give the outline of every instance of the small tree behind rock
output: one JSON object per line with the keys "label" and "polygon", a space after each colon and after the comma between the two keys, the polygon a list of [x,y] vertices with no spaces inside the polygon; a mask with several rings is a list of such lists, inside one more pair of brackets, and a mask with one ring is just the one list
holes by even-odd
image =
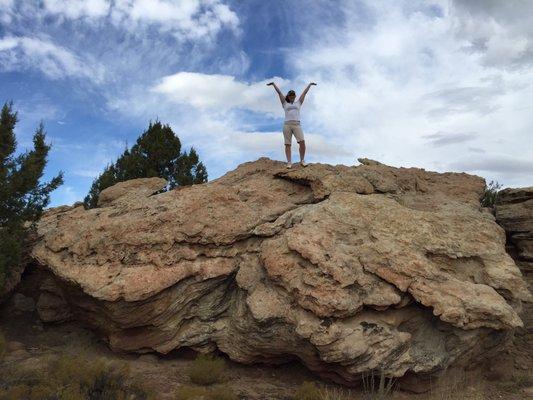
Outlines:
{"label": "small tree behind rock", "polygon": [[12,103],[5,103],[0,114],[0,292],[3,287],[5,278],[9,273],[9,269],[20,262],[23,246],[29,232],[33,229],[43,210],[50,202],[50,193],[63,183],[62,172],[46,183],[40,183],[45,168],[50,147],[46,144],[44,128],[41,122],[33,137],[33,149],[17,156],[15,154],[17,144],[14,129],[17,122],[17,113],[12,110]]}
{"label": "small tree behind rock", "polygon": [[152,177],[160,177],[167,180],[169,190],[175,187],[207,182],[207,171],[193,147],[189,152],[181,152],[181,142],[169,126],[157,122],[150,123],[148,128],[137,140],[135,145],[130,149],[126,149],[116,162],[106,167],[102,174],[94,181],[84,201],[86,208],[93,208],[97,206],[98,197],[101,191],[119,182],[137,178]]}
{"label": "small tree behind rock", "polygon": [[499,190],[504,186],[496,181],[492,181],[486,186],[485,190],[484,195],[481,201],[481,205],[484,207],[488,207],[492,208],[495,204],[498,197]]}

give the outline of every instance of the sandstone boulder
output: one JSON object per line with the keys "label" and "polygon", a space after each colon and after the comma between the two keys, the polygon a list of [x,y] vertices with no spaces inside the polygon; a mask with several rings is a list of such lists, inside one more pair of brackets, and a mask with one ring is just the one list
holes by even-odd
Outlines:
{"label": "sandstone boulder", "polygon": [[219,350],[241,363],[281,363],[297,358],[317,374],[348,384],[358,381],[362,372],[377,370],[392,376],[433,373],[451,365],[474,360],[503,342],[513,328],[523,325],[516,311],[531,297],[518,268],[505,251],[505,234],[492,215],[479,207],[484,188],[483,178],[455,173],[440,174],[413,168],[395,168],[367,161],[358,167],[312,164],[305,168],[285,169],[283,163],[264,158],[245,164],[213,182],[155,194],[165,183],[145,180],[130,181],[107,190],[110,195],[94,210],[73,207],[47,212],[38,225],[39,238],[32,251],[33,260],[51,273],[36,307],[45,321],[76,319],[96,329],[113,349],[141,353],[154,352],[165,353],[182,347],[202,351]]}

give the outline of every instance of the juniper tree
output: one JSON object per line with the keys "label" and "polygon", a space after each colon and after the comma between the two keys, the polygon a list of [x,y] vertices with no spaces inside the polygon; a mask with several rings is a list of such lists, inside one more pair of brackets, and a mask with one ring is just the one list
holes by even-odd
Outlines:
{"label": "juniper tree", "polygon": [[168,125],[164,125],[160,122],[150,123],[147,130],[143,132],[131,149],[126,149],[116,162],[107,166],[101,175],[94,180],[89,192],[85,199],[85,206],[90,209],[97,206],[98,197],[101,191],[119,182],[137,178],[150,177],[162,177],[168,181],[168,190],[181,186],[207,182],[207,170],[200,160],[196,151],[192,148],[187,152],[181,152],[181,143],[179,139]]}
{"label": "juniper tree", "polygon": [[44,127],[41,122],[33,137],[33,149],[15,156],[17,144],[14,129],[18,119],[17,114],[12,108],[12,103],[5,103],[0,114],[0,290],[3,286],[10,268],[20,262],[24,243],[29,232],[33,229],[43,210],[50,202],[50,193],[63,183],[62,172],[46,183],[40,183],[47,160],[50,146],[46,144]]}

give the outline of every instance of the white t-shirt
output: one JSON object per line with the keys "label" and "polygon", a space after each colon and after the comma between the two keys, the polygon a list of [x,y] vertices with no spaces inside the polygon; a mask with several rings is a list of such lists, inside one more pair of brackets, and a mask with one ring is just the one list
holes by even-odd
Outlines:
{"label": "white t-shirt", "polygon": [[285,121],[300,121],[300,110],[301,104],[298,100],[293,103],[286,102],[282,105],[285,111]]}

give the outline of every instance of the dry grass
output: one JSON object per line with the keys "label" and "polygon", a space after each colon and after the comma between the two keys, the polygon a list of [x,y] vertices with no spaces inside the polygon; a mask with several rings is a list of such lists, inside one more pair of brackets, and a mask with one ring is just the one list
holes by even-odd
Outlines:
{"label": "dry grass", "polygon": [[222,382],[224,375],[225,363],[223,359],[210,355],[199,355],[188,369],[186,372],[192,382],[199,385],[210,385]]}
{"label": "dry grass", "polygon": [[385,400],[390,397],[393,392],[395,383],[394,379],[386,376],[383,372],[378,373],[372,370],[367,373],[363,374],[362,379],[364,396],[362,397],[366,400]]}
{"label": "dry grass", "polygon": [[5,389],[0,389],[0,400],[90,400],[94,399],[103,400],[147,400],[156,399],[153,395],[139,385],[131,383],[129,377],[129,370],[125,364],[107,362],[100,359],[77,358],[72,356],[63,356],[58,358],[51,358],[45,369],[41,370],[20,370],[15,366],[6,369],[0,378],[0,386]]}
{"label": "dry grass", "polygon": [[351,391],[334,387],[319,387],[315,384],[311,382],[304,382],[297,390],[293,396],[293,400],[352,400],[356,399]]}
{"label": "dry grass", "polygon": [[188,386],[183,386],[177,390],[176,395],[176,400],[238,400],[239,398],[235,392],[231,388],[226,385],[221,385],[211,388]]}

